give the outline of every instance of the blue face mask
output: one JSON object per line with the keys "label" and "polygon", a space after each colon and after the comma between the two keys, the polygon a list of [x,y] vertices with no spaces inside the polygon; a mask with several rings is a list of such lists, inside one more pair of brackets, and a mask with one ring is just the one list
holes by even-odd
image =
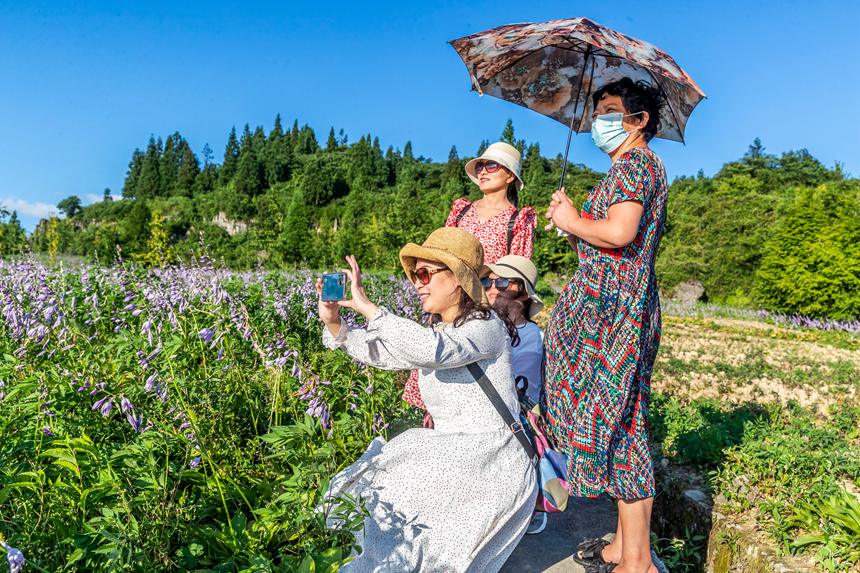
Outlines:
{"label": "blue face mask", "polygon": [[608,154],[614,151],[620,147],[631,133],[626,131],[623,126],[623,118],[637,115],[642,112],[625,115],[620,112],[598,115],[592,122],[591,131],[593,143],[604,152]]}

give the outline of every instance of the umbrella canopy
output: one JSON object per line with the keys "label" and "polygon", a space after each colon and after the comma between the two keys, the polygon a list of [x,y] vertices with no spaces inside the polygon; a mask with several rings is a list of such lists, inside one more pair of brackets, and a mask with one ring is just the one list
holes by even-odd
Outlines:
{"label": "umbrella canopy", "polygon": [[705,96],[689,75],[667,54],[655,46],[597,24],[583,17],[540,23],[511,24],[464,37],[450,42],[469,70],[474,91],[507,100],[557,120],[580,133],[590,131],[593,108],[590,96],[603,85],[625,77],[646,82],[660,88],[667,102],[661,113],[658,137],[683,142],[686,123],[694,108]]}

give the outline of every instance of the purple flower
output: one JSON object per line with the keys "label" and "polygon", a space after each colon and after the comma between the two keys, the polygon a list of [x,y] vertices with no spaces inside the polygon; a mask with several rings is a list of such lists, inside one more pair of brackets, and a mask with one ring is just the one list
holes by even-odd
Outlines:
{"label": "purple flower", "polygon": [[189,467],[192,469],[196,469],[199,465],[201,460],[201,456],[198,456],[194,458],[189,462]]}
{"label": "purple flower", "polygon": [[26,559],[21,551],[8,545],[4,541],[0,541],[0,545],[7,551],[7,560],[9,567],[10,573],[20,573],[26,563]]}
{"label": "purple flower", "polygon": [[108,417],[111,413],[113,406],[113,399],[108,397],[108,400],[101,406],[100,411],[104,417]]}
{"label": "purple flower", "polygon": [[121,412],[126,413],[130,411],[133,413],[134,407],[132,403],[123,395],[121,395]]}
{"label": "purple flower", "polygon": [[214,337],[215,333],[212,329],[208,328],[203,328],[198,334],[202,341],[206,343],[210,342]]}
{"label": "purple flower", "polygon": [[129,410],[126,414],[126,418],[128,422],[131,426],[135,432],[139,431],[144,418],[141,416],[137,416],[136,417],[133,410]]}
{"label": "purple flower", "polygon": [[158,379],[158,374],[157,372],[150,375],[145,381],[144,390],[148,392],[152,390],[155,384]]}

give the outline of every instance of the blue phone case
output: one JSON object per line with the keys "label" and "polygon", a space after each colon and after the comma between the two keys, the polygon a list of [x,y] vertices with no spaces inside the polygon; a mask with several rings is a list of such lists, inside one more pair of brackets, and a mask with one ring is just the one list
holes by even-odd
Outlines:
{"label": "blue phone case", "polygon": [[326,273],[322,275],[322,285],[321,300],[327,302],[345,300],[345,274],[340,272]]}

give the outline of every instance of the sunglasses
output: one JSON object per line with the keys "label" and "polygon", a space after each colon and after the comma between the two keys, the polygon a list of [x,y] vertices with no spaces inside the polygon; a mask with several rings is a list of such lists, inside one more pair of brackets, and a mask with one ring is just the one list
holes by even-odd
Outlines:
{"label": "sunglasses", "polygon": [[484,288],[488,290],[494,286],[499,291],[504,291],[508,289],[510,285],[516,283],[516,279],[511,279],[504,277],[500,277],[493,279],[486,277],[481,279],[481,284]]}
{"label": "sunglasses", "polygon": [[432,269],[428,268],[421,268],[413,270],[411,274],[413,284],[416,280],[423,285],[427,285],[431,280],[432,276],[439,272],[451,270],[443,267],[444,268],[436,268]]}
{"label": "sunglasses", "polygon": [[500,164],[494,161],[480,161],[475,164],[475,174],[477,175],[480,171],[485,169],[489,173],[495,173],[501,168]]}

